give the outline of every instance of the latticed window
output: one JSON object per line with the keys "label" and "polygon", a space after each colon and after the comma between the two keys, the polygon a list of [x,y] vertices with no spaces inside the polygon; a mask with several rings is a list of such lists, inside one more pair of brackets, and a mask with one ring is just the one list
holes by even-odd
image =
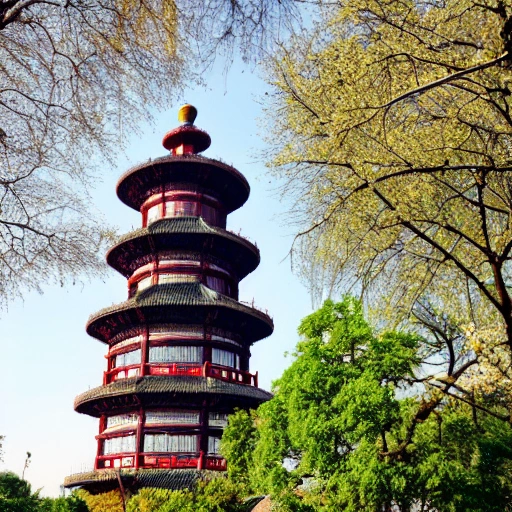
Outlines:
{"label": "latticed window", "polygon": [[147,214],[147,223],[148,225],[153,222],[159,219],[160,217],[160,205],[155,205],[148,209]]}
{"label": "latticed window", "polygon": [[215,208],[206,204],[202,204],[201,209],[201,215],[205,221],[211,224],[216,226],[223,225],[225,221],[222,214]]}
{"label": "latticed window", "polygon": [[141,348],[133,351],[128,352],[115,356],[115,367],[122,367],[141,363]]}
{"label": "latticed window", "polygon": [[158,284],[171,283],[177,283],[198,282],[199,280],[199,275],[193,275],[182,273],[162,273],[158,275]]}
{"label": "latticed window", "polygon": [[157,347],[150,347],[149,354],[149,363],[169,363],[173,362],[188,363],[202,363],[203,357],[203,351],[202,347],[192,346],[161,346]]}
{"label": "latticed window", "polygon": [[147,276],[139,281],[137,285],[137,290],[140,291],[146,289],[152,285],[152,276]]}
{"label": "latticed window", "polygon": [[190,201],[168,201],[165,205],[165,216],[168,217],[193,216],[197,216],[198,207],[197,203]]}
{"label": "latticed window", "polygon": [[155,424],[173,424],[177,425],[194,424],[194,425],[199,424],[199,411],[175,410],[168,411],[146,411],[146,425]]}
{"label": "latticed window", "polygon": [[171,435],[164,433],[159,434],[145,434],[144,439],[144,452],[168,452],[189,453],[193,453],[197,452],[198,440],[198,435]]}
{"label": "latticed window", "polygon": [[210,288],[223,294],[228,294],[229,296],[229,291],[230,291],[228,287],[225,279],[219,277],[207,276],[206,279],[206,285]]}
{"label": "latticed window", "polygon": [[223,428],[227,426],[228,420],[228,413],[210,412],[209,415],[208,423],[210,427],[219,427]]}
{"label": "latticed window", "polygon": [[218,437],[214,437],[210,436],[208,439],[208,454],[220,454],[220,443],[221,439]]}
{"label": "latticed window", "polygon": [[239,369],[239,357],[232,352],[216,348],[212,348],[212,363],[220,365]]}
{"label": "latticed window", "polygon": [[122,414],[120,415],[111,416],[107,418],[106,429],[112,429],[128,425],[136,425],[138,421],[138,414]]}
{"label": "latticed window", "polygon": [[136,451],[136,435],[131,435],[129,436],[122,436],[104,440],[103,447],[103,454],[106,455],[121,453],[128,453]]}

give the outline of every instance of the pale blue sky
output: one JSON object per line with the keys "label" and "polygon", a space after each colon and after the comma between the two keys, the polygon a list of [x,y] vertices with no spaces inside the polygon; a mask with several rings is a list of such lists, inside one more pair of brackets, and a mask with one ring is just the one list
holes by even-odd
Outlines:
{"label": "pale blue sky", "polygon": [[[0,470],[9,469],[21,474],[26,451],[32,452],[32,463],[25,475],[35,489],[42,488],[42,495],[58,496],[60,485],[67,474],[92,468],[96,448],[97,420],[73,412],[73,400],[76,395],[101,384],[107,347],[85,334],[85,324],[89,315],[106,306],[126,300],[126,280],[110,268],[107,281],[95,280],[82,286],[48,286],[43,295],[29,293],[24,300],[11,303],[8,311],[1,313],[2,331],[2,370],[0,374],[0,434],[6,435],[4,446],[4,463],[0,463]],[[246,205],[228,217],[228,228],[256,242],[261,252],[261,265],[241,283],[240,298],[268,310],[275,322],[275,331],[272,336],[257,343],[252,349],[251,370],[259,372],[260,386],[269,390],[271,381],[279,377],[290,361],[284,357],[284,352],[293,350],[297,340],[296,329],[301,318],[311,311],[309,293],[290,271],[290,261],[286,257],[293,239],[293,228],[283,224],[282,218],[287,206],[276,192],[276,184],[268,175],[261,156],[266,149],[257,120],[263,116],[260,100],[266,86],[250,69],[235,65],[226,78],[215,72],[206,77],[207,90],[196,89],[187,92],[182,99],[158,116],[154,127],[141,120],[142,136],[124,133],[130,142],[126,157],[120,156],[117,169],[105,169],[103,181],[94,192],[94,198],[101,213],[123,233],[140,226],[140,215],[121,203],[115,194],[115,185],[119,176],[132,165],[167,153],[161,145],[162,134],[177,125],[177,108],[184,102],[194,103],[199,112],[196,124],[210,133],[213,145],[203,154],[213,158],[220,158],[233,165],[245,175],[251,186],[251,195]]]}

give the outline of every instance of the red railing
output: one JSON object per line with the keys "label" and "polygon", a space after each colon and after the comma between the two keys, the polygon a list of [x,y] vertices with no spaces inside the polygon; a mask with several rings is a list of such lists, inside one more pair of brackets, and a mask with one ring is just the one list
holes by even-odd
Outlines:
{"label": "red railing", "polygon": [[[252,374],[249,372],[206,362],[201,365],[194,363],[148,364],[144,365],[144,375],[191,376],[197,376],[210,377],[225,381],[258,387],[258,374]],[[104,384],[108,384],[117,380],[141,375],[140,374],[141,365],[131,365],[125,367],[115,368],[104,373]]]}
{"label": "red railing", "polygon": [[223,366],[213,364],[206,362],[204,365],[204,376],[235,383],[244,384],[257,387],[258,385],[258,373],[254,374],[249,373],[249,372]]}
{"label": "red railing", "polygon": [[[169,468],[184,468],[205,469],[225,471],[227,466],[224,458],[214,455],[205,455],[203,452],[187,454],[180,453],[152,454],[140,454],[138,468],[160,468],[164,469]],[[137,459],[137,453],[120,453],[122,454],[101,455],[96,458],[96,469],[129,468],[133,468],[137,467],[135,463]]]}

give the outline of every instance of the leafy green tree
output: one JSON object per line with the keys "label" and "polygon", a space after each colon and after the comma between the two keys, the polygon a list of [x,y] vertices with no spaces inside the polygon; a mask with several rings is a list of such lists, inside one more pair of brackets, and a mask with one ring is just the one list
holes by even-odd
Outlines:
{"label": "leafy green tree", "polygon": [[425,305],[450,316],[460,331],[469,333],[465,350],[476,350],[485,376],[479,383],[490,393],[491,383],[501,381],[505,394],[511,396],[512,310],[511,281],[511,161],[512,5],[503,0],[447,0],[439,3],[428,0],[348,0],[330,8],[322,23],[288,43],[274,62],[269,78],[275,88],[272,140],[276,151],[272,164],[278,177],[285,179],[284,190],[297,200],[292,216],[300,232],[293,250],[303,259],[302,273],[318,293],[357,282],[372,305],[381,298],[393,322],[410,318],[411,313]]}
{"label": "leafy green tree", "polygon": [[123,512],[123,501],[119,490],[114,490],[107,492],[97,494],[93,494],[83,489],[80,489],[74,493],[79,498],[85,502],[90,512],[104,512],[108,510],[110,512]]}
{"label": "leafy green tree", "polygon": [[33,493],[29,483],[14,473],[10,472],[2,472],[0,475],[0,512],[88,512],[89,510],[83,500],[76,496],[64,497],[55,499],[49,498],[40,499],[39,490]]}
{"label": "leafy green tree", "polygon": [[[239,411],[226,429],[222,446],[232,476],[249,469],[251,491],[272,494],[284,510],[298,510],[298,501],[306,510],[347,511],[469,511],[503,511],[512,505],[510,479],[512,430],[507,422],[493,415],[493,409],[486,412],[436,389],[419,386],[413,375],[420,371],[422,339],[417,336],[401,332],[376,333],[364,318],[361,303],[347,296],[341,303],[326,302],[322,308],[304,319],[299,328],[301,338],[292,364],[274,384],[274,398],[259,407],[255,414]],[[476,405],[494,407],[480,398]]]}
{"label": "leafy green tree", "polygon": [[188,491],[175,491],[164,489],[143,488],[137,494],[130,498],[127,504],[127,512],[153,512],[158,511],[164,508],[164,506],[181,508],[185,511],[189,510],[188,503],[192,501],[192,494]]}
{"label": "leafy green tree", "polygon": [[38,493],[32,493],[31,486],[27,481],[23,480],[17,475],[11,472],[2,472],[0,475],[0,510],[3,512],[14,512],[39,511],[40,499]]}
{"label": "leafy green tree", "polygon": [[82,499],[77,496],[71,495],[73,496],[56,498],[57,499],[47,498],[43,499],[39,509],[42,512],[89,512],[89,509],[86,504]]}

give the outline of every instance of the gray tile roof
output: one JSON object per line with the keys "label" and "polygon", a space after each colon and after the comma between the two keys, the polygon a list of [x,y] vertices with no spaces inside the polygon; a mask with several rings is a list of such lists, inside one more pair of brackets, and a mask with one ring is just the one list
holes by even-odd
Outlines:
{"label": "gray tile roof", "polygon": [[[164,488],[176,490],[193,487],[197,481],[221,476],[218,472],[204,470],[184,469],[120,469],[119,473],[124,485],[132,490],[147,487]],[[81,487],[93,489],[100,485],[114,487],[118,487],[118,472],[115,470],[106,469],[74,474],[66,477],[64,481],[64,487]]]}
{"label": "gray tile roof", "polygon": [[107,263],[126,277],[129,277],[140,264],[136,259],[165,250],[183,250],[200,251],[204,250],[205,243],[208,242],[208,253],[228,262],[238,270],[238,276],[240,280],[251,272],[258,266],[260,260],[259,249],[253,244],[244,238],[217,227],[210,226],[200,217],[176,217],[178,218],[161,219],[144,228],[137,229],[121,237],[116,245],[110,249],[107,255]]}
{"label": "gray tile roof", "polygon": [[200,283],[167,283],[152,286],[124,302],[107,307],[92,315],[89,319],[86,329],[90,335],[106,343],[111,338],[120,332],[132,326],[144,323],[204,323],[208,316],[213,316],[215,326],[222,327],[235,332],[240,332],[244,340],[249,344],[269,336],[273,330],[273,321],[267,314],[246,305],[208,288]]}
{"label": "gray tile roof", "polygon": [[254,407],[270,399],[272,394],[262,389],[246,385],[227,382],[209,377],[183,376],[146,376],[121,379],[107,385],[91,389],[77,396],[74,403],[75,410],[97,417],[114,406],[123,406],[128,407],[140,403],[147,406],[154,404],[161,406],[176,404],[180,400],[187,403],[199,402],[208,397],[215,398],[215,395],[220,395],[226,403],[230,402],[234,406]]}

